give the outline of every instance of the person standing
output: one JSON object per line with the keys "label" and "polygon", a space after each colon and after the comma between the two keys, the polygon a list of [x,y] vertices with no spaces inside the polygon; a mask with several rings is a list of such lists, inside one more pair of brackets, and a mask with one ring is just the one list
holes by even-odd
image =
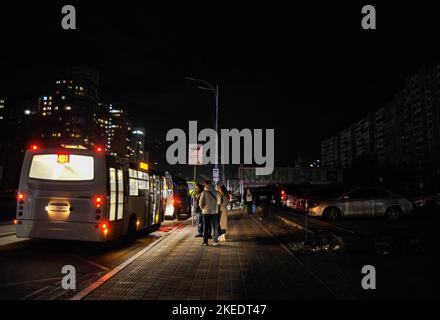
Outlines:
{"label": "person standing", "polygon": [[203,226],[202,211],[199,205],[200,196],[201,196],[203,190],[203,186],[200,184],[196,184],[195,187],[195,197],[194,199],[195,215],[197,227],[197,232],[196,237],[203,237]]}
{"label": "person standing", "polygon": [[251,192],[250,189],[247,189],[247,191],[245,197],[247,209],[247,213],[250,214],[252,214],[253,196]]}
{"label": "person standing", "polygon": [[199,201],[199,205],[202,211],[203,223],[204,226],[203,231],[203,240],[202,245],[208,246],[209,230],[210,225],[214,234],[213,237],[214,246],[218,246],[218,215],[217,194],[210,180],[206,180],[204,184],[204,190],[201,194]]}
{"label": "person standing", "polygon": [[219,212],[220,216],[219,219],[220,223],[219,226],[220,232],[219,241],[226,241],[226,233],[228,225],[228,211],[227,207],[229,203],[229,194],[225,186],[221,185],[218,189],[218,195],[219,193],[218,200]]}

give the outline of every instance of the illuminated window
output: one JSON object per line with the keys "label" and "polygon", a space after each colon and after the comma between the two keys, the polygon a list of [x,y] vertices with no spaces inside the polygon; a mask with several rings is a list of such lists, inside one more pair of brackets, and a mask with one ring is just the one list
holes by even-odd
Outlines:
{"label": "illuminated window", "polygon": [[109,220],[111,221],[115,220],[116,216],[116,171],[113,167],[109,169],[110,195],[110,201]]}
{"label": "illuminated window", "polygon": [[123,175],[123,171],[122,170],[118,170],[117,175],[118,173],[118,202],[117,219],[122,219],[123,217],[123,213],[124,193]]}
{"label": "illuminated window", "polygon": [[130,178],[129,181],[130,196],[138,196],[139,194],[139,189],[138,180]]}

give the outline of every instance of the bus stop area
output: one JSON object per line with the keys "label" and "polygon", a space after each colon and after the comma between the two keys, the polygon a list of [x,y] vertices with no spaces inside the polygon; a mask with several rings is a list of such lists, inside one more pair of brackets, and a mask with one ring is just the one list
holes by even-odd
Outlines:
{"label": "bus stop area", "polygon": [[269,299],[337,299],[380,298],[380,294],[362,290],[360,269],[368,262],[369,257],[353,257],[341,264],[340,257],[305,257],[297,256],[281,243],[254,217],[248,215],[241,210],[232,210],[229,217],[228,241],[220,243],[219,247],[209,246],[201,246],[202,239],[195,236],[195,230],[189,218],[166,236],[157,241],[77,294],[72,299],[98,300],[153,299],[206,300]]}

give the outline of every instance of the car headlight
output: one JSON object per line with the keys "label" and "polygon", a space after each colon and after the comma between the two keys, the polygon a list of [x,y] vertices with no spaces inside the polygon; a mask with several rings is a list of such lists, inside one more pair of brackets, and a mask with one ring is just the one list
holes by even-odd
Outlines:
{"label": "car headlight", "polygon": [[318,207],[318,203],[314,202],[310,203],[308,207],[310,208],[314,208]]}

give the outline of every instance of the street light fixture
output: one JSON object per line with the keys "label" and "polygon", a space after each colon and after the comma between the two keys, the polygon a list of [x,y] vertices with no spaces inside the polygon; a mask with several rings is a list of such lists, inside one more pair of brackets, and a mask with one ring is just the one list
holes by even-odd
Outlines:
{"label": "street light fixture", "polygon": [[[214,93],[215,97],[216,114],[215,125],[215,130],[217,135],[216,144],[216,158],[215,169],[218,169],[218,109],[219,87],[217,84],[215,87],[213,86],[208,82],[204,80],[196,78],[190,77],[186,77],[184,78],[191,81],[203,83],[206,86],[198,86],[198,89],[210,91]],[[223,170],[223,184],[225,183],[224,178],[224,167]]]}

